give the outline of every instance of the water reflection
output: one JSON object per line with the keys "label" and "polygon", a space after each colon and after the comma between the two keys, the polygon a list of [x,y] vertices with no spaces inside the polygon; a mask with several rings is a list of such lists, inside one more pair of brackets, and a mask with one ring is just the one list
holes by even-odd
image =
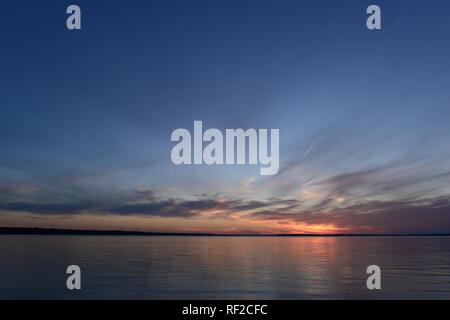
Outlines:
{"label": "water reflection", "polygon": [[[450,298],[450,237],[316,237],[312,238],[298,237],[273,238],[263,237],[114,237],[92,236],[0,236],[0,298],[32,298],[145,299],[305,299],[405,298]],[[78,264],[82,269],[82,291],[71,291],[65,289],[65,267],[70,264]],[[366,287],[366,267],[372,264],[378,264],[382,270],[382,291],[369,291]]]}

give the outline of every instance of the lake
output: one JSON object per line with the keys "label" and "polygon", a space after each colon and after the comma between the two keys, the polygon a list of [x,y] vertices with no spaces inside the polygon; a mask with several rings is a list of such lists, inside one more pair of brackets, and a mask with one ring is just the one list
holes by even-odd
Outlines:
{"label": "lake", "polygon": [[[0,235],[0,299],[418,299],[450,299],[450,237],[200,237],[128,236]],[[66,285],[66,267],[73,264],[81,266],[81,290],[67,290]],[[378,265],[381,269],[381,290],[368,290],[366,286],[366,268],[370,265]]]}

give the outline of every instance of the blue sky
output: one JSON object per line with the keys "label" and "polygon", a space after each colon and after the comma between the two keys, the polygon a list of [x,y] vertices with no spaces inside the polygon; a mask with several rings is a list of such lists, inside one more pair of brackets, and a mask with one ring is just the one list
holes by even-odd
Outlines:
{"label": "blue sky", "polygon": [[[7,1],[1,3],[0,31],[2,42],[0,92],[0,211],[5,225],[136,229],[154,231],[197,231],[267,233],[288,232],[450,232],[449,174],[450,54],[448,15],[450,4],[445,1],[196,1]],[[192,128],[194,120],[202,120],[205,128],[280,128],[280,172],[274,177],[260,177],[258,166],[174,166],[170,160],[170,133],[177,128]],[[70,31],[65,28],[66,6],[75,3],[82,8],[82,30]],[[366,7],[377,3],[382,9],[382,30],[371,31],[366,28]]]}

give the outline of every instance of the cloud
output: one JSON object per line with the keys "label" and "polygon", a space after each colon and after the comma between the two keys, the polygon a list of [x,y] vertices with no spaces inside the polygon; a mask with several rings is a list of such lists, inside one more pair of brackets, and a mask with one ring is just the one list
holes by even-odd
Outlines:
{"label": "cloud", "polygon": [[190,218],[205,215],[212,217],[217,216],[224,217],[238,213],[251,211],[263,208],[279,207],[282,206],[287,209],[298,204],[298,200],[282,199],[270,199],[266,201],[247,200],[239,199],[232,200],[218,198],[217,195],[209,196],[206,194],[202,194],[193,199],[165,198],[159,196],[149,189],[136,189],[133,194],[110,203],[104,203],[100,201],[88,203],[44,203],[22,202],[0,203],[0,210],[12,212],[25,212],[44,215],[89,214],[103,214],[130,215],[156,217],[179,217]]}
{"label": "cloud", "polygon": [[450,232],[450,197],[436,197],[419,200],[379,201],[367,201],[337,208],[323,208],[319,210],[309,209],[297,211],[275,210],[268,210],[258,211],[248,214],[247,218],[261,220],[266,220],[281,221],[293,223],[305,223],[308,225],[318,225],[323,224],[332,225],[336,227],[349,229],[356,233],[362,233],[366,232],[375,233],[417,233],[440,232],[445,233]]}
{"label": "cloud", "polygon": [[[294,148],[290,159],[277,176],[266,179],[249,178],[230,191],[220,194],[189,194],[185,188],[182,193],[159,187],[136,188],[131,191],[116,191],[108,185],[93,185],[59,179],[57,174],[45,178],[35,166],[33,175],[45,185],[34,192],[21,192],[8,187],[0,196],[0,210],[4,212],[26,212],[38,215],[107,215],[172,218],[241,219],[246,223],[273,222],[275,226],[282,224],[293,228],[297,225],[330,226],[329,230],[350,230],[347,232],[402,233],[429,232],[450,232],[450,207],[449,202],[450,168],[447,155],[426,154],[427,139],[417,140],[415,144],[403,145],[395,138],[386,137],[381,134],[371,136],[363,131],[359,134],[342,130],[328,130],[314,134],[302,147]],[[253,193],[243,192],[251,188]],[[304,158],[305,150],[310,152]],[[317,135],[321,139],[315,142]],[[175,191],[180,188],[169,188]]]}
{"label": "cloud", "polygon": [[91,208],[89,205],[76,204],[58,203],[44,203],[46,204],[32,203],[15,202],[11,203],[4,203],[0,204],[0,210],[7,211],[27,212],[31,213],[48,215],[65,214],[80,214],[83,210],[87,210]]}
{"label": "cloud", "polygon": [[31,185],[2,185],[4,186],[0,186],[0,192],[5,193],[12,193],[29,192],[39,190],[39,187]]}
{"label": "cloud", "polygon": [[256,181],[256,178],[254,177],[248,177],[250,178],[246,178],[243,183],[243,186],[246,188],[250,188],[252,184],[252,183]]}
{"label": "cloud", "polygon": [[303,225],[309,226],[322,225],[331,226],[337,230],[344,230],[355,233],[405,233],[450,232],[450,198],[443,196],[418,199],[408,199],[387,201],[377,200],[367,200],[344,204],[327,199],[317,204],[308,206],[296,199],[280,199],[274,198],[263,201],[249,200],[232,200],[212,198],[186,199],[161,199],[155,196],[152,200],[144,203],[129,203],[104,207],[91,204],[60,204],[56,203],[38,204],[17,202],[0,204],[0,210],[10,212],[26,212],[42,215],[105,214],[173,218],[173,217],[184,218],[211,217],[230,218],[237,214],[239,218],[249,221],[273,221],[280,224]]}

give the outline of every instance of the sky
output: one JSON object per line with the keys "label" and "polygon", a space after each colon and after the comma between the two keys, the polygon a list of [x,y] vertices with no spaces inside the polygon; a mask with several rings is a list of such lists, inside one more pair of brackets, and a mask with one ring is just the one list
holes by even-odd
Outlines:
{"label": "sky", "polygon": [[[450,233],[450,125],[450,47],[449,2],[436,0],[254,1],[249,0],[85,1],[4,1],[0,5],[0,172],[0,226],[130,230],[161,232],[205,232],[229,234],[328,233]],[[174,144],[169,137],[177,127],[192,130],[194,120],[202,120],[204,128],[275,128],[280,130],[280,171],[274,176],[261,176],[256,165],[173,165],[170,156]],[[66,7],[72,4],[80,5],[83,29],[70,31],[66,27]],[[381,7],[382,30],[368,30],[366,8],[374,3]]]}

